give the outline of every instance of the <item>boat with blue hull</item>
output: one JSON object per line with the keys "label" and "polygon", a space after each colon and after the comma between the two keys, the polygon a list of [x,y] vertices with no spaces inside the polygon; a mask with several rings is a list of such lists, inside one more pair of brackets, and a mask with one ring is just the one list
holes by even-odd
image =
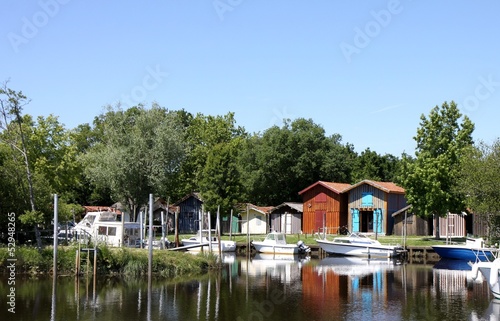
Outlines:
{"label": "boat with blue hull", "polygon": [[437,254],[442,258],[460,260],[474,262],[482,262],[493,261],[496,257],[498,252],[498,248],[484,247],[484,240],[481,238],[475,239],[471,238],[467,238],[465,244],[458,244],[436,245],[431,246]]}

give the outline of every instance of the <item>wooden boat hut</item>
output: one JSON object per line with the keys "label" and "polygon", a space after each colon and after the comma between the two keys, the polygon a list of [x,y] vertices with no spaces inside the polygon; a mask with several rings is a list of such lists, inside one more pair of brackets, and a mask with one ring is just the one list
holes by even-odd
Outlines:
{"label": "wooden boat hut", "polygon": [[401,187],[392,182],[383,182],[368,180],[364,180],[351,186],[344,190],[344,193],[348,193],[348,225],[351,232],[373,233],[384,235],[390,235],[393,233],[394,221],[392,214],[408,205],[405,196],[405,190]]}
{"label": "wooden boat hut", "polygon": [[303,202],[303,233],[310,233],[323,232],[323,226],[325,226],[327,234],[337,234],[341,226],[347,225],[347,195],[344,191],[352,185],[345,183],[340,183],[319,181],[298,192],[302,196]]}

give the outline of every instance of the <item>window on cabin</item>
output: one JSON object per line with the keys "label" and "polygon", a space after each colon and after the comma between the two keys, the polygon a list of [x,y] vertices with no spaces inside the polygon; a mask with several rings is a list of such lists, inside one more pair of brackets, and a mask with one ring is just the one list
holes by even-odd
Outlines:
{"label": "window on cabin", "polygon": [[372,193],[364,192],[362,194],[362,202],[361,206],[368,206],[372,207],[373,205],[373,195]]}
{"label": "window on cabin", "polygon": [[257,219],[256,224],[256,226],[260,226],[261,225],[262,217],[263,216],[256,216],[256,221]]}
{"label": "window on cabin", "polygon": [[116,227],[109,227],[108,230],[108,235],[111,236],[116,236]]}
{"label": "window on cabin", "polygon": [[315,196],[314,201],[315,199],[315,203],[326,203],[327,201],[327,195],[324,193],[319,193],[319,194]]}
{"label": "window on cabin", "polygon": [[98,235],[106,235],[106,230],[108,229],[104,226],[99,226],[98,231]]}

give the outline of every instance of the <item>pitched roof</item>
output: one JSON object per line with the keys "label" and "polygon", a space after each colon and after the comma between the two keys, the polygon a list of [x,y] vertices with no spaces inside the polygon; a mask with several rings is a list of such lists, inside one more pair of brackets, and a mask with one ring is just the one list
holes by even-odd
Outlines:
{"label": "pitched roof", "polygon": [[194,192],[186,195],[182,198],[173,204],[173,206],[178,206],[178,205],[191,197],[193,197],[203,203],[203,201],[201,197],[201,194],[197,192]]}
{"label": "pitched roof", "polygon": [[401,187],[392,182],[384,182],[368,180],[364,180],[362,181],[357,183],[351,186],[345,190],[343,191],[348,191],[353,189],[364,184],[367,184],[379,189],[387,193],[401,194],[405,194],[405,190]]}
{"label": "pitched roof", "polygon": [[264,214],[266,214],[274,207],[268,206],[259,206],[249,203],[244,204],[247,205],[248,205],[249,209],[252,209],[256,211],[260,212]]}
{"label": "pitched roof", "polygon": [[351,187],[351,185],[347,183],[341,183],[331,182],[319,181],[307,187],[297,194],[301,195],[307,191],[319,185],[323,186],[332,191],[338,194],[342,193],[350,187]]}
{"label": "pitched roof", "polygon": [[303,212],[303,203],[291,202],[285,202],[281,204],[271,209],[273,210],[269,211],[272,212],[280,208],[287,206],[293,209],[294,209],[299,212]]}

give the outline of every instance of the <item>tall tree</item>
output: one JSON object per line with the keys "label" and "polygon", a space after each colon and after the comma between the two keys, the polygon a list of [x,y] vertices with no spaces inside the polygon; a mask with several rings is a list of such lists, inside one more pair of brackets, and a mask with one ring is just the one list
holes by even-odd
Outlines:
{"label": "tall tree", "polygon": [[498,201],[500,198],[500,141],[498,138],[492,145],[488,145],[482,142],[476,147],[470,148],[461,161],[460,173],[458,182],[457,191],[465,195],[466,205],[473,213],[487,222],[490,239],[498,239],[500,236],[500,204]]}
{"label": "tall tree", "polygon": [[[13,90],[7,87],[8,82],[4,82],[0,90],[0,112],[3,120],[0,123],[0,127],[3,131],[7,131],[9,139],[2,139],[2,142],[7,144],[14,150],[18,151],[22,156],[25,171],[28,184],[29,198],[31,215],[35,217],[40,217],[35,204],[35,194],[33,184],[32,170],[31,168],[32,164],[29,163],[26,139],[22,124],[23,121],[22,114],[23,107],[29,103],[30,101],[22,92]],[[36,221],[34,227],[38,249],[42,249],[42,244],[41,237]],[[16,127],[10,126],[8,125],[15,122]],[[20,144],[16,142],[20,140]]]}
{"label": "tall tree", "polygon": [[354,160],[353,178],[352,183],[355,183],[365,179],[380,181],[395,181],[399,166],[399,161],[395,156],[388,154],[382,156],[367,148]]}
{"label": "tall tree", "polygon": [[[181,196],[195,191],[202,192],[200,182],[204,179],[204,175],[210,175],[205,167],[209,156],[213,153],[214,148],[221,149],[225,149],[219,145],[230,144],[233,139],[246,136],[244,129],[236,125],[236,121],[234,117],[234,113],[229,113],[223,116],[217,116],[205,115],[200,113],[194,116],[182,110],[177,112],[180,123],[185,130],[184,140],[186,145],[186,158],[182,165],[181,174],[178,181],[179,189]],[[204,191],[205,195],[209,191]]]}
{"label": "tall tree", "polygon": [[342,181],[350,177],[350,167],[348,163],[352,156],[349,147],[340,146],[340,136],[325,137],[324,129],[319,125],[315,124],[312,120],[299,118],[291,122],[286,119],[282,127],[274,126],[268,129],[262,134],[252,136],[246,143],[241,154],[240,163],[242,168],[243,182],[248,199],[260,205],[276,205],[286,201],[300,201],[298,193],[301,189],[319,180],[329,180]]}
{"label": "tall tree", "polygon": [[[449,103],[445,102],[440,106],[432,109],[428,117],[422,115],[420,125],[414,138],[417,144],[414,162],[404,157],[401,183],[406,191],[407,201],[411,204],[418,215],[425,217],[435,216],[436,220],[436,236],[439,237],[439,227],[437,218],[451,212],[462,212],[465,208],[464,195],[456,192],[456,188],[460,165],[460,160],[466,150],[473,144],[472,133],[474,129],[474,125],[467,116],[462,116],[454,101]],[[462,122],[458,124],[461,118]]]}
{"label": "tall tree", "polygon": [[108,188],[111,192],[114,199],[128,205],[133,214],[135,221],[139,208],[146,204],[150,193],[157,195],[168,195],[172,187],[171,182],[174,181],[184,157],[184,152],[182,131],[177,122],[176,113],[170,112],[154,103],[151,108],[147,109],[142,106],[133,107],[125,111],[118,108],[109,107],[107,113],[98,118],[95,122],[102,130],[102,141],[94,143],[82,158],[85,165],[85,173],[90,180],[99,187]]}
{"label": "tall tree", "polygon": [[234,138],[230,143],[222,143],[215,145],[209,153],[200,179],[199,184],[205,208],[213,213],[220,206],[221,213],[225,216],[242,201],[242,191],[240,174],[237,162],[238,155],[243,138]]}

